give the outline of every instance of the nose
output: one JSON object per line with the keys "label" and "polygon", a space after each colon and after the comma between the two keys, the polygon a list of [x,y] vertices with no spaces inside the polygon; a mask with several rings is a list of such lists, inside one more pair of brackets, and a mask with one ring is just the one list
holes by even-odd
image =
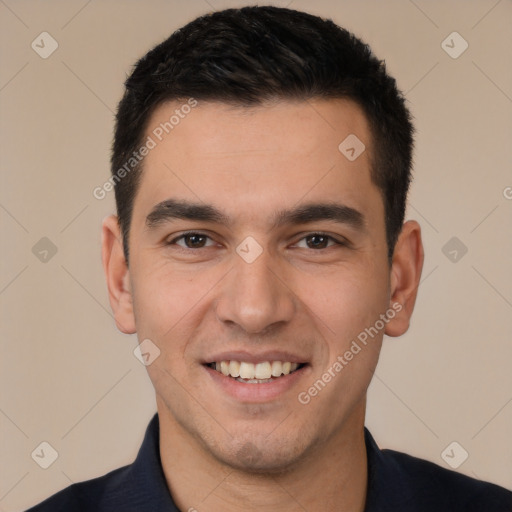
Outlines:
{"label": "nose", "polygon": [[290,322],[296,309],[296,299],[285,276],[279,269],[277,265],[272,265],[271,257],[264,251],[255,261],[248,263],[236,254],[235,259],[235,268],[227,274],[216,302],[216,316],[222,323],[235,324],[249,334],[258,334],[271,329],[276,324],[284,324]]}

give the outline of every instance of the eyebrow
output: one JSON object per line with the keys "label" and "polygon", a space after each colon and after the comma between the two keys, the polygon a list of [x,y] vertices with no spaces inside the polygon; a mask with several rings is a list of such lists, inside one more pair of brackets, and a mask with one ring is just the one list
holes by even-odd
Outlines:
{"label": "eyebrow", "polygon": [[[297,206],[290,209],[277,211],[273,218],[271,230],[286,225],[296,225],[328,220],[347,225],[359,230],[363,230],[366,224],[364,215],[359,211],[353,208],[339,203],[329,202],[325,203],[309,203]],[[208,222],[226,225],[228,227],[232,226],[232,220],[222,211],[212,205],[192,202],[185,200],[167,199],[157,204],[146,218],[146,225],[149,229],[153,229],[167,222],[177,219]]]}

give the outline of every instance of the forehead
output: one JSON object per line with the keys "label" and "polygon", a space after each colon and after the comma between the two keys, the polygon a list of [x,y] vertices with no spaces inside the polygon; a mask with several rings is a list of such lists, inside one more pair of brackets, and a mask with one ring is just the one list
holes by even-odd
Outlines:
{"label": "forehead", "polygon": [[371,143],[367,120],[362,110],[355,102],[346,99],[312,100],[303,101],[282,100],[250,107],[236,106],[220,102],[198,101],[194,99],[195,107],[190,107],[191,100],[175,101],[162,104],[155,111],[149,121],[146,135],[153,137],[159,146],[174,147],[178,152],[180,148],[190,154],[207,154],[218,157],[224,152],[261,152],[266,151],[300,155],[307,154],[315,150],[328,150],[337,149],[341,137],[354,133],[365,139],[366,146],[370,149]]}
{"label": "forehead", "polygon": [[373,194],[378,201],[380,196],[370,179],[371,145],[370,132],[366,118],[358,105],[348,100],[286,101],[248,108],[213,102],[199,102],[193,107],[185,107],[193,103],[186,100],[182,102],[173,101],[162,105],[152,114],[145,136],[153,141],[154,146],[144,160],[142,176],[136,202],[149,207],[172,196],[197,200],[227,208],[231,205],[239,213],[266,205],[295,204],[303,198],[309,201],[342,199],[360,208],[365,196],[368,201]]}

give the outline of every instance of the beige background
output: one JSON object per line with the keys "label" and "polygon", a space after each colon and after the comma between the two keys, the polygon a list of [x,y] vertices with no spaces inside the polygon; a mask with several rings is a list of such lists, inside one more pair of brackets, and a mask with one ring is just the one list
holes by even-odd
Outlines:
{"label": "beige background", "polygon": [[[0,511],[19,511],[75,481],[92,478],[133,460],[156,402],[144,368],[133,355],[137,339],[117,332],[110,311],[100,260],[100,223],[113,209],[113,193],[100,202],[91,193],[108,178],[108,163],[115,107],[122,94],[122,84],[134,61],[180,26],[199,14],[245,2],[225,1],[0,1],[1,72],[0,76],[2,185],[0,193],[2,260],[0,279],[1,332],[0,461]],[[440,453],[455,440],[470,454],[458,471],[512,488],[512,382],[511,378],[512,302],[512,143],[512,3],[508,1],[301,1],[273,2],[327,16],[361,36],[388,65],[408,99],[418,127],[415,172],[408,214],[422,223],[427,260],[411,330],[400,339],[387,339],[370,391],[367,424],[380,445],[411,453],[448,467]],[[44,440],[58,451],[58,459],[45,471],[32,460],[31,453]],[[42,31],[48,31],[60,46],[48,59],[42,59],[30,46]],[[452,59],[440,45],[455,30],[470,44],[460,58]],[[468,253],[454,263],[441,250],[454,235],[468,248]],[[43,236],[57,246],[57,253],[42,263],[31,250]]]}

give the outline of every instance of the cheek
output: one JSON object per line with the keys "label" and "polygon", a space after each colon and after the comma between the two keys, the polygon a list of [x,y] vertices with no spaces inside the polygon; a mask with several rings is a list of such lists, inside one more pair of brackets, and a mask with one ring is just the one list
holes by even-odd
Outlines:
{"label": "cheek", "polygon": [[375,330],[376,323],[387,309],[388,288],[385,268],[368,271],[370,267],[366,267],[366,271],[357,272],[353,271],[339,272],[327,278],[317,279],[314,293],[308,287],[309,293],[301,295],[307,298],[306,304],[313,313],[312,318],[318,317],[317,328],[321,331],[326,350],[310,382],[311,387],[303,390],[303,397],[312,399],[309,406],[315,413],[311,417],[325,418],[326,413],[330,419],[325,423],[334,425],[360,402],[370,382],[378,361],[384,329],[379,328]]}
{"label": "cheek", "polygon": [[136,325],[139,339],[148,338],[154,340],[160,348],[170,356],[183,354],[190,339],[211,306],[211,298],[224,273],[221,268],[214,272],[210,269],[187,268],[184,266],[178,267],[165,260],[156,262],[147,257],[145,263],[141,260],[138,266],[139,272],[135,274],[133,294]]}
{"label": "cheek", "polygon": [[160,350],[158,358],[145,368],[157,392],[174,403],[173,407],[179,406],[181,402],[175,399],[183,392],[179,383],[185,382],[189,362],[186,356],[186,350],[196,331],[201,315],[204,315],[208,296],[205,292],[212,287],[208,279],[192,278],[163,267],[147,271],[139,275],[138,285],[134,291],[134,309],[139,342],[149,338]]}
{"label": "cheek", "polygon": [[389,292],[388,279],[385,268],[363,266],[359,267],[347,267],[328,274],[303,277],[299,285],[300,295],[307,307],[318,320],[319,326],[334,347],[340,350],[366,328],[372,326],[382,313],[386,310]]}

